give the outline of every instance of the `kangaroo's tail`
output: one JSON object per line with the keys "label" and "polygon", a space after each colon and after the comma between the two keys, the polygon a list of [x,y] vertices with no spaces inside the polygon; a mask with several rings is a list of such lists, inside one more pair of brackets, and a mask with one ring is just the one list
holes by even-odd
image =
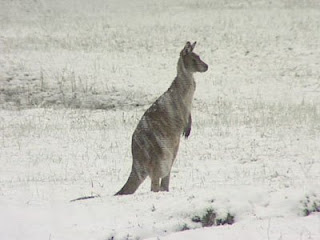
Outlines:
{"label": "kangaroo's tail", "polygon": [[127,181],[120,191],[119,191],[114,195],[124,195],[133,194],[144,180],[147,176],[147,174],[145,172],[138,174],[137,170],[133,167],[129,177]]}

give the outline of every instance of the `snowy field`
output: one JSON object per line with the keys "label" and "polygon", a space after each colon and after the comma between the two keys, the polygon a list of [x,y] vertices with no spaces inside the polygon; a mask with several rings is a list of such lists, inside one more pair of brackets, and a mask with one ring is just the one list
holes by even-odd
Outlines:
{"label": "snowy field", "polygon": [[[197,239],[289,240],[320,239],[320,2],[316,0],[285,0],[281,1],[253,0],[136,0],[93,0],[33,0],[0,0],[0,239],[65,240],[120,240],[153,239],[174,240]],[[182,141],[172,172],[170,193],[150,193],[150,179],[146,180],[133,196],[112,196],[125,184],[131,168],[131,136],[142,114],[160,94],[166,90],[176,75],[176,65],[180,51],[187,40],[199,42],[195,50],[210,67],[206,73],[195,75],[197,86],[193,107],[193,126],[190,138]],[[80,197],[97,195],[101,197],[81,201],[69,202]],[[208,217],[214,226],[203,228]]]}

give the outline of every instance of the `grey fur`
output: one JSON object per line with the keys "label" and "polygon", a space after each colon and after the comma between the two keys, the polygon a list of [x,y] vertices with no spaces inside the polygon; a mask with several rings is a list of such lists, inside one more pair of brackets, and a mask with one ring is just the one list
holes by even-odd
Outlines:
{"label": "grey fur", "polygon": [[131,147],[133,159],[132,169],[129,177],[126,183],[116,195],[133,194],[148,175],[151,179],[151,190],[155,192],[162,191],[169,191],[170,172],[178,151],[181,134],[187,138],[190,134],[192,121],[191,114],[191,109],[192,101],[196,86],[193,76],[194,72],[204,72],[208,70],[208,65],[202,61],[198,55],[192,52],[197,42],[192,43],[188,42],[180,53],[177,68],[177,75],[168,90],[159,97],[144,114],[138,124],[132,136],[132,147]]}

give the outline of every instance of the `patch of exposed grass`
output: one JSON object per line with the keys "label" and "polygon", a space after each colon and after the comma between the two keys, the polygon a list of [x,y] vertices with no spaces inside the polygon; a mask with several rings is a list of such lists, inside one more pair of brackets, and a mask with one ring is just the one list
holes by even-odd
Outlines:
{"label": "patch of exposed grass", "polygon": [[318,212],[320,212],[320,198],[316,197],[318,196],[314,194],[312,195],[307,195],[305,199],[301,201],[301,202],[303,206],[302,211],[304,216],[308,216],[313,213]]}
{"label": "patch of exposed grass", "polygon": [[213,208],[209,208],[205,210],[203,214],[198,215],[194,215],[191,219],[192,224],[191,222],[190,224],[185,223],[180,227],[179,231],[184,231],[201,227],[207,227],[225,225],[232,225],[235,221],[235,216],[229,212],[225,215],[219,215]]}
{"label": "patch of exposed grass", "polygon": [[207,209],[205,213],[201,216],[195,215],[197,216],[192,217],[192,222],[201,223],[202,225],[202,227],[217,226],[222,225],[226,225],[226,224],[230,225],[234,223],[234,218],[236,217],[230,213],[223,217],[218,216],[216,212],[212,209],[211,208]]}

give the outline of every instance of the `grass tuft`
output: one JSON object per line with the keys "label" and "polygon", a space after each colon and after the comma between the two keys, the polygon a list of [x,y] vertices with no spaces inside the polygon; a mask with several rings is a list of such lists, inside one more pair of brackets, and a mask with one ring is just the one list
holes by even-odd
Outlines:
{"label": "grass tuft", "polygon": [[192,222],[199,223],[203,224],[202,225],[202,227],[208,227],[213,226],[226,225],[226,224],[230,225],[234,223],[234,215],[233,215],[229,213],[224,217],[218,217],[216,212],[213,209],[209,208],[209,210],[208,208],[202,217],[201,215],[201,217],[197,215],[191,218]]}
{"label": "grass tuft", "polygon": [[316,196],[318,195],[312,194],[314,195],[307,195],[304,200],[301,201],[301,202],[303,206],[302,211],[304,216],[308,216],[313,213],[318,212],[320,212],[320,199]]}

